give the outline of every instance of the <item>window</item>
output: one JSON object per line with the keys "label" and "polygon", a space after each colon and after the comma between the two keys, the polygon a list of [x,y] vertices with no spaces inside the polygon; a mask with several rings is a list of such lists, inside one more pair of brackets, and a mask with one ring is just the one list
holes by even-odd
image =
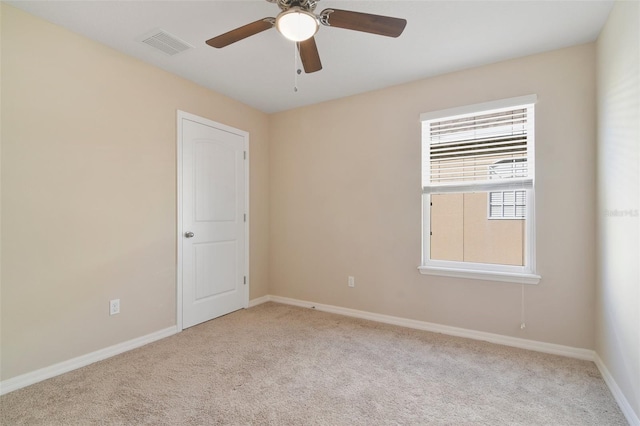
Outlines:
{"label": "window", "polygon": [[[489,193],[488,214],[488,219],[525,219],[526,215],[526,190],[516,190],[514,191],[495,191]],[[514,178],[518,177],[527,178],[526,158],[514,158],[512,159],[505,159],[497,161],[494,165],[490,166],[490,178]]]}
{"label": "window", "polygon": [[526,190],[518,190],[516,191],[495,191],[489,193],[489,202],[488,219],[507,219],[511,220],[518,219],[525,219],[526,207]]}
{"label": "window", "polygon": [[419,269],[423,273],[525,283],[537,283],[541,277],[535,275],[534,192],[534,106],[536,99],[534,95],[422,114],[423,260]]}

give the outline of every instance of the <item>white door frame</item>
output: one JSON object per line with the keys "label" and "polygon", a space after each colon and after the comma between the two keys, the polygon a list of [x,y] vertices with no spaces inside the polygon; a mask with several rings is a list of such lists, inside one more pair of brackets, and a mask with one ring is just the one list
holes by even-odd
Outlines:
{"label": "white door frame", "polygon": [[245,212],[246,216],[245,227],[245,259],[244,274],[246,277],[246,283],[244,286],[244,309],[248,308],[250,279],[249,270],[249,247],[249,225],[250,221],[249,208],[249,192],[250,188],[249,179],[250,158],[249,151],[249,133],[202,117],[179,110],[177,110],[177,217],[177,243],[176,286],[176,326],[178,331],[183,331],[183,322],[182,318],[183,310],[183,299],[182,295],[183,285],[182,277],[183,267],[183,262],[182,243],[184,231],[182,227],[182,221],[183,217],[182,206],[183,193],[182,184],[182,150],[183,146],[182,133],[182,120],[186,119],[243,137],[244,141],[244,150],[246,154],[245,173]]}

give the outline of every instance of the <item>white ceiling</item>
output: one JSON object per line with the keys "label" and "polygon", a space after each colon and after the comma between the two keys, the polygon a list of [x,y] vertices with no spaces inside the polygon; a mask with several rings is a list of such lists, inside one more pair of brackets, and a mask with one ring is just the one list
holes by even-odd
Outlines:
{"label": "white ceiling", "polygon": [[[298,78],[298,92],[294,92],[294,45],[272,29],[218,50],[207,46],[205,40],[240,26],[265,17],[275,17],[279,11],[278,5],[261,0],[202,1],[5,1],[12,5],[149,63],[269,113],[285,110],[480,65],[594,41],[608,16],[614,0],[512,1],[349,1],[319,0],[316,12],[330,7],[404,18],[408,20],[405,32],[397,39],[323,26],[315,37],[324,69],[314,74],[301,74]],[[136,40],[142,35],[159,27],[196,47],[174,56],[168,56]]]}

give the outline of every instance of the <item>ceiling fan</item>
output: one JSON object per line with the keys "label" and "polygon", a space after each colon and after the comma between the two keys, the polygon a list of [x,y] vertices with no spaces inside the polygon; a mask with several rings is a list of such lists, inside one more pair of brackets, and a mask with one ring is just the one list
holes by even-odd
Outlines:
{"label": "ceiling fan", "polygon": [[240,27],[205,41],[208,45],[217,48],[221,48],[271,28],[275,26],[284,37],[297,43],[303,67],[306,73],[311,73],[321,70],[322,66],[314,37],[320,25],[346,29],[392,37],[397,37],[402,34],[407,22],[405,19],[330,8],[325,9],[319,14],[314,13],[318,0],[266,0],[272,3],[277,3],[281,11],[276,18],[268,17]]}

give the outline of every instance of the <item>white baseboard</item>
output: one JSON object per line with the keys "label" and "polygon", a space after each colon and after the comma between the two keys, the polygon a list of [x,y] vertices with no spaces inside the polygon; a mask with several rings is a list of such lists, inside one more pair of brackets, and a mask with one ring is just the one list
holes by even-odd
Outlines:
{"label": "white baseboard", "polygon": [[265,303],[271,300],[269,295],[265,295],[265,296],[260,297],[249,301],[248,306],[250,308],[256,306],[260,304]]}
{"label": "white baseboard", "polygon": [[331,305],[327,305],[272,295],[263,297],[268,299],[263,302],[270,301],[302,307],[315,309],[321,311],[380,322],[415,329],[478,340],[524,349],[585,360],[594,361],[595,357],[595,352],[591,350],[507,336],[491,333],[443,325],[439,324],[380,314],[346,308]]}
{"label": "white baseboard", "polygon": [[609,388],[624,415],[631,426],[640,426],[640,419],[637,413],[635,413],[628,400],[622,392],[613,377],[604,363],[596,352],[594,361],[602,375],[606,384]]}
{"label": "white baseboard", "polygon": [[176,325],[162,330],[124,342],[81,356],[59,363],[31,372],[5,380],[0,382],[0,395],[2,395],[30,385],[91,364],[128,351],[170,336],[177,333]]}

